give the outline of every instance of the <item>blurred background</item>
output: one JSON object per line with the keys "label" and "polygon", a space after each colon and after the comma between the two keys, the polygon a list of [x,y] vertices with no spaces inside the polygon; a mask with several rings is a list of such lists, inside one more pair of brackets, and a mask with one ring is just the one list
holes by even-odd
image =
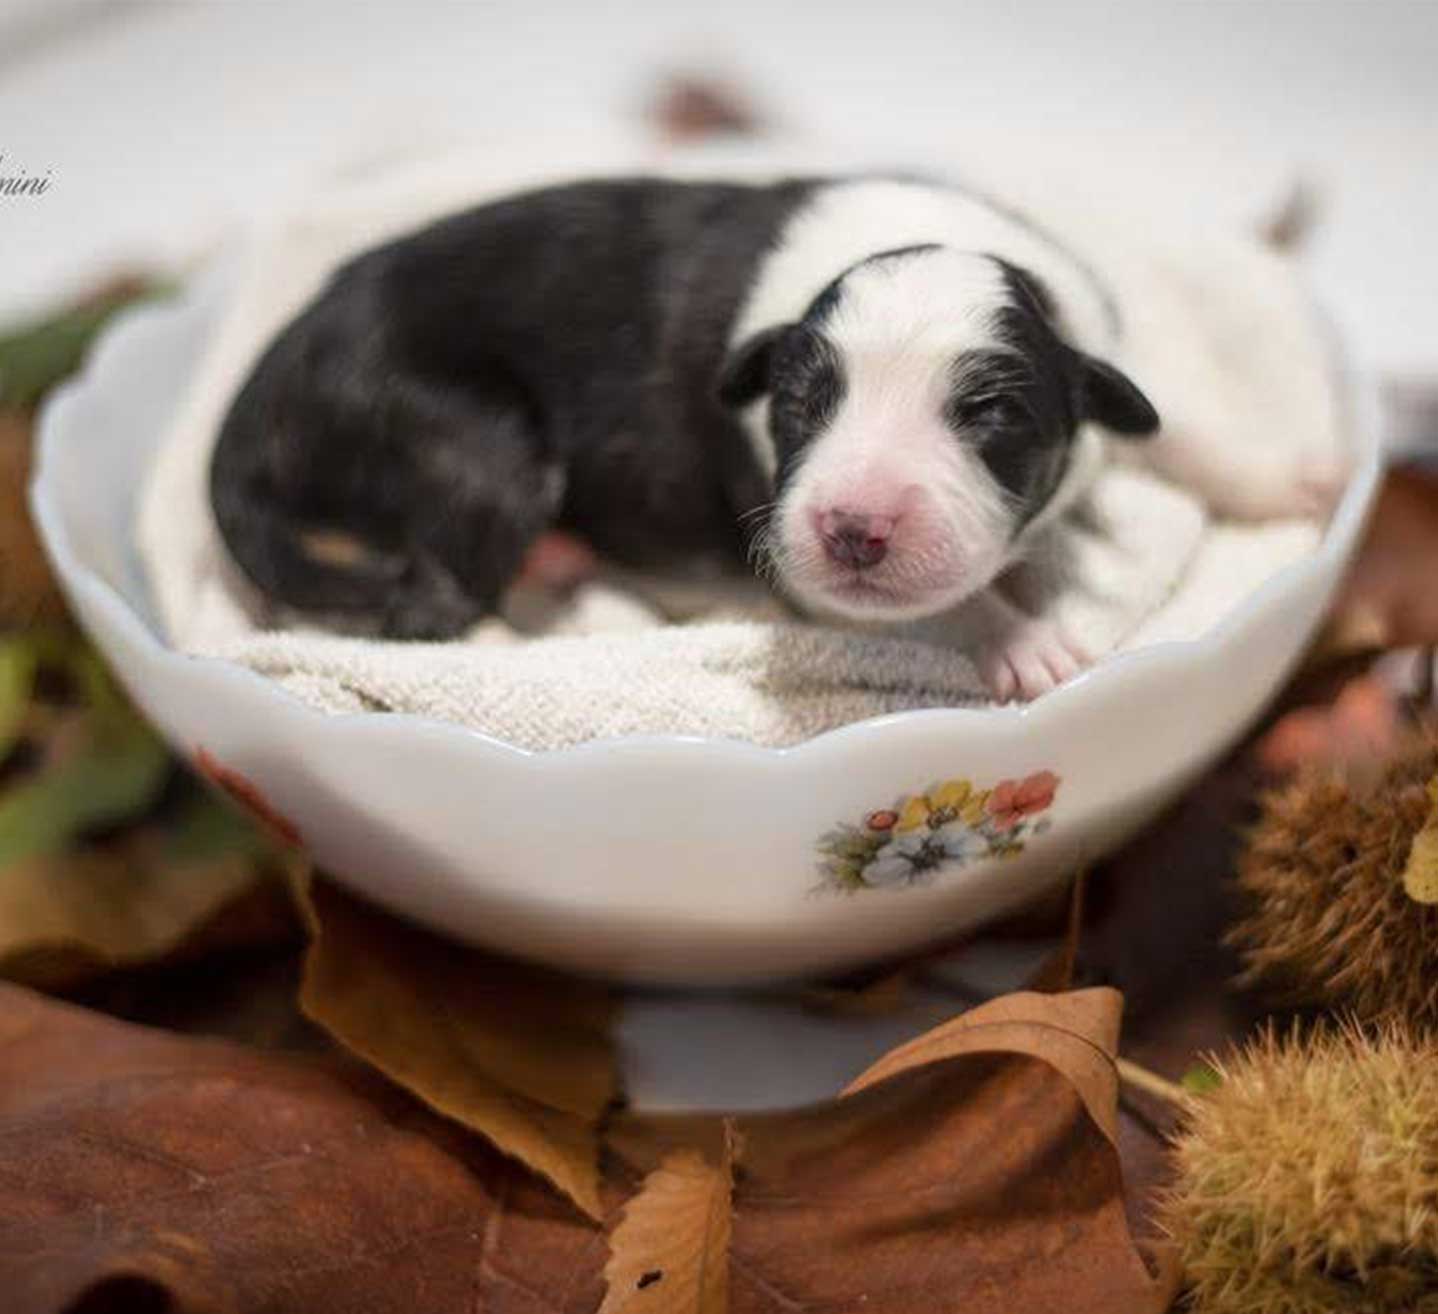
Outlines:
{"label": "blurred background", "polygon": [[48,175],[43,196],[0,196],[0,323],[41,310],[121,266],[167,268],[207,251],[235,225],[281,204],[287,194],[343,171],[483,138],[642,118],[666,76],[699,73],[739,86],[772,125],[825,140],[882,148],[899,141],[952,154],[1039,145],[1081,169],[1085,159],[1121,157],[1137,185],[1172,188],[1194,211],[1221,214],[1286,172],[1311,180],[1323,200],[1323,220],[1311,252],[1315,282],[1352,330],[1359,352],[1391,377],[1421,377],[1438,369],[1438,262],[1431,249],[1438,226],[1438,8],[1431,0],[1272,0],[1241,2],[918,0],[818,4],[739,0],[713,5],[634,0],[624,5],[483,0],[468,4],[156,3],[147,0],[0,0],[0,176]]}

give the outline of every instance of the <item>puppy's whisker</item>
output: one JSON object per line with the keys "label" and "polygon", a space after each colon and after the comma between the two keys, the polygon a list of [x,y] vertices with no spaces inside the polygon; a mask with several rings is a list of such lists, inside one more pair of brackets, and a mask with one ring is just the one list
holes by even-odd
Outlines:
{"label": "puppy's whisker", "polygon": [[748,563],[758,577],[767,581],[773,578],[774,572],[773,551],[769,526],[765,525],[755,535],[749,544],[747,552]]}

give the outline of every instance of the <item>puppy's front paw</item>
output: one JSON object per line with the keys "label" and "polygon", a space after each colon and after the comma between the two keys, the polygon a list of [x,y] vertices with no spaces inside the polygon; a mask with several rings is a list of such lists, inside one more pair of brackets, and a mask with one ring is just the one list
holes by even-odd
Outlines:
{"label": "puppy's front paw", "polygon": [[384,638],[412,641],[442,641],[457,638],[491,610],[461,589],[455,579],[444,567],[424,556],[417,556],[408,563],[404,575],[391,590],[380,619],[380,631]]}
{"label": "puppy's front paw", "polygon": [[1092,663],[1092,656],[1059,626],[1047,621],[1029,619],[989,643],[980,650],[977,661],[981,677],[997,702],[1028,701],[1057,687]]}

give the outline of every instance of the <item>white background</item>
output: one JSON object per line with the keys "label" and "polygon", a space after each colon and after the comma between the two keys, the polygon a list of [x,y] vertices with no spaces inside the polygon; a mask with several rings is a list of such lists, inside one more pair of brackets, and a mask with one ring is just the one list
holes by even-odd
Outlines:
{"label": "white background", "polygon": [[1257,164],[1294,164],[1323,186],[1326,217],[1312,254],[1316,282],[1358,335],[1363,354],[1395,372],[1438,368],[1438,0],[1292,0],[983,2],[906,0],[814,4],[751,0],[695,5],[646,0],[615,4],[498,0],[465,4],[147,3],[130,0],[0,0],[0,174],[50,172],[52,187],[44,197],[0,197],[0,321],[37,306],[120,260],[181,258],[206,247],[237,222],[273,207],[293,188],[349,161],[598,119],[637,116],[656,74],[681,66],[738,70],[784,124],[835,140],[943,142],[961,163],[966,143],[1039,140],[1081,160],[1097,154],[1130,162],[1132,176],[1186,189],[1196,206],[1238,188]]}

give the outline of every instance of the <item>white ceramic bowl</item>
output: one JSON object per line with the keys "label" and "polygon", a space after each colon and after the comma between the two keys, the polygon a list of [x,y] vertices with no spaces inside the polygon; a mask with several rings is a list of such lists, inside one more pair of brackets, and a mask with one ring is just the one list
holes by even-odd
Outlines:
{"label": "white ceramic bowl", "polygon": [[[103,337],[82,376],[54,397],[43,415],[32,508],[70,602],[137,702],[181,755],[218,765],[285,817],[321,866],[373,900],[459,937],[565,968],[637,981],[720,984],[835,972],[956,935],[1027,901],[1140,828],[1241,733],[1280,686],[1316,625],[1351,553],[1378,480],[1377,424],[1367,414],[1357,426],[1358,468],[1318,551],[1267,581],[1199,641],[1164,643],[1114,658],[1029,707],[927,710],[866,720],[785,750],[679,736],[618,740],[536,755],[454,725],[401,715],[325,715],[303,705],[272,682],[230,663],[178,654],[160,636],[131,533],[142,477],[224,304],[224,281],[208,275],[179,302],[130,312]],[[840,890],[843,870],[893,875],[901,842],[912,856],[922,833],[939,862],[920,883]],[[931,806],[964,803],[962,785],[926,795],[936,783],[964,781],[990,796],[939,832],[900,829]]]}

